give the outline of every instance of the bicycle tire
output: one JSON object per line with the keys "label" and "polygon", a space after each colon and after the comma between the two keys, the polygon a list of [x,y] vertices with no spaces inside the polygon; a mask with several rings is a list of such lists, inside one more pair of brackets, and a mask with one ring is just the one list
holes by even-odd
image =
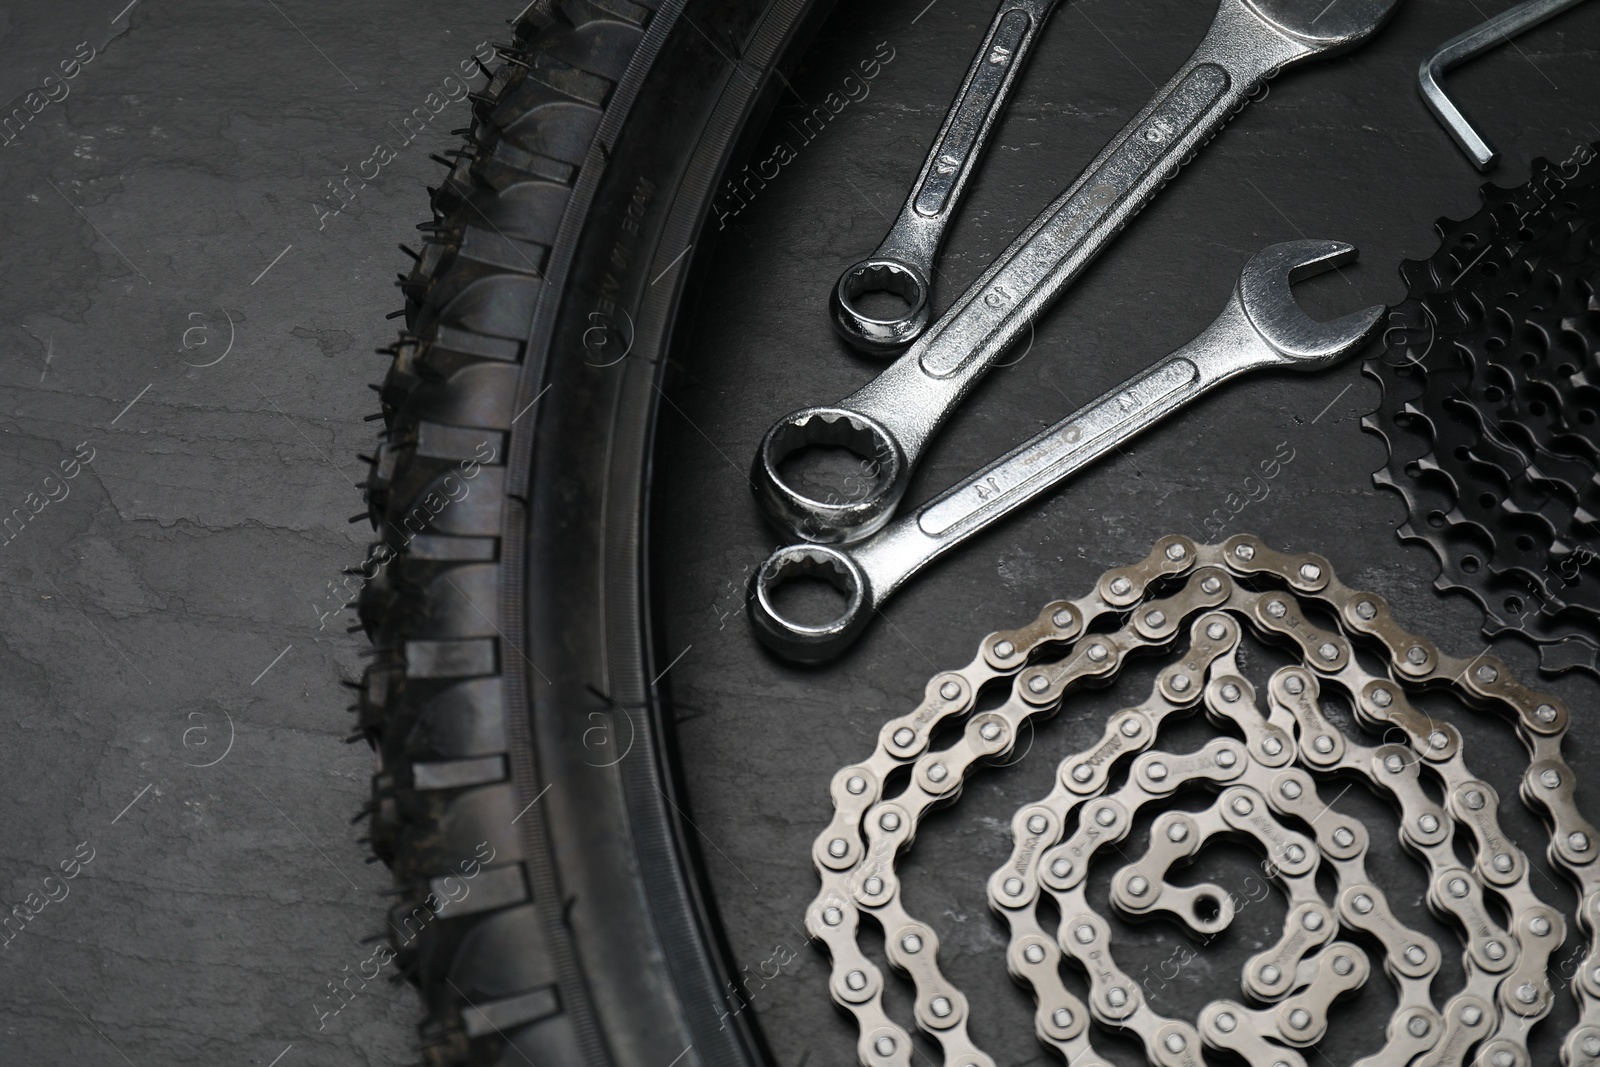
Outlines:
{"label": "bicycle tire", "polygon": [[655,414],[678,313],[695,286],[694,251],[724,177],[747,148],[832,0],[537,0],[519,17],[484,90],[473,95],[473,120],[438,189],[411,272],[400,277],[406,322],[380,392],[384,429],[367,477],[367,514],[379,536],[361,569],[360,618],[375,648],[358,688],[358,732],[378,754],[368,815],[372,851],[393,869],[400,896],[385,929],[397,967],[422,993],[421,1057],[431,1065],[747,1067],[770,1060],[748,1020],[725,1010],[730,973],[692,833],[685,828],[650,619],[645,526]]}

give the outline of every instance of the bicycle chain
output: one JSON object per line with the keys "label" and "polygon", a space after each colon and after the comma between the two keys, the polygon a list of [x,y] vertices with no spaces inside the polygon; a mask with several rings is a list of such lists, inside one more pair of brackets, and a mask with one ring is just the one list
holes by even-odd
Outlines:
{"label": "bicycle chain", "polygon": [[[1160,1067],[1201,1067],[1200,1046],[1232,1050],[1253,1067],[1305,1067],[1298,1051],[1320,1038],[1332,999],[1363,984],[1371,968],[1364,949],[1333,937],[1341,925],[1376,937],[1400,999],[1383,1048],[1357,1067],[1461,1064],[1471,1050],[1488,1067],[1529,1067],[1526,1031],[1551,1009],[1547,959],[1566,937],[1566,920],[1531,890],[1527,858],[1498,827],[1496,791],[1469,772],[1457,728],[1424,714],[1407,699],[1407,690],[1440,686],[1511,719],[1531,758],[1520,791],[1552,832],[1546,855],[1579,887],[1578,920],[1591,944],[1573,983],[1581,1018],[1565,1039],[1563,1062],[1572,1067],[1600,1065],[1600,843],[1574,801],[1575,776],[1560,754],[1570,715],[1560,699],[1527,689],[1496,657],[1454,658],[1396,625],[1383,598],[1343,586],[1320,555],[1282,555],[1248,534],[1211,546],[1170,534],[1142,562],[1107,572],[1084,598],[1051,602],[1027,627],[989,634],[969,665],[931,677],[916,709],[883,725],[874,754],[832,777],[833,819],[812,847],[822,887],[806,913],[807,928],[831,953],[830,994],[857,1019],[862,1067],[910,1067],[911,1037],[883,1009],[884,975],[857,943],[863,915],[882,926],[887,960],[914,982],[916,1025],[941,1044],[945,1067],[994,1067],[967,1034],[968,1001],[937,968],[937,932],[905,912],[893,863],[929,809],[956,799],[970,770],[1008,755],[1024,721],[1055,711],[1074,687],[1111,678],[1135,651],[1171,648],[1188,619],[1189,649],[1160,673],[1147,700],[1110,716],[1101,742],[1061,762],[1051,794],[1015,814],[1012,857],[988,881],[990,905],[1012,929],[1007,966],[1036,996],[1035,1034],[1075,1067],[1105,1067],[1089,1041],[1088,1020],[1133,1033]],[[1221,930],[1232,916],[1228,895],[1216,886],[1178,887],[1165,882],[1165,870],[1220,832],[1252,837],[1269,853],[1269,869],[1291,901],[1283,938],[1246,964],[1243,988],[1265,1008],[1225,999],[1207,1004],[1196,1024],[1160,1016],[1111,957],[1110,928],[1088,905],[1083,886],[1093,851],[1126,836],[1138,810],[1194,782],[1219,790],[1217,802],[1202,812],[1167,811],[1154,824],[1148,853],[1115,875],[1111,900],[1129,916],[1166,911],[1200,934]],[[1439,1010],[1428,991],[1441,959],[1436,943],[1399,923],[1362,865],[1368,838],[1361,822],[1325,816],[1314,774],[1357,773],[1398,802],[1401,844],[1429,864],[1429,909],[1465,929],[1465,986]],[[1273,673],[1265,717],[1234,659],[1244,624],[1262,638],[1298,646],[1303,661]],[[1200,707],[1238,731],[1188,754],[1152,749],[1162,721]],[[1396,739],[1374,747],[1347,737],[1322,713],[1318,694],[1328,687],[1348,697],[1361,723]],[[1068,956],[1089,975],[1088,1005],[1066,988],[1058,966]],[[1000,707],[972,714],[981,688],[1009,679],[1010,693]],[[1387,676],[1369,673],[1354,656],[1357,641],[1387,653]],[[961,738],[940,751],[928,747],[937,725],[965,718]],[[1034,906],[1047,891],[1062,917],[1052,937]],[[1473,838],[1477,861],[1463,868],[1453,847],[1457,827]],[[1326,861],[1340,890],[1331,905],[1316,888],[1317,869]],[[1501,928],[1483,902],[1486,890],[1505,901],[1512,929]],[[1313,603],[1337,618],[1339,633],[1322,630],[1302,610]],[[890,773],[909,766],[909,783],[896,797],[882,795]],[[1112,769],[1134,756],[1125,785],[1107,794]],[[1442,808],[1421,787],[1423,767],[1443,788]],[[1313,838],[1279,820],[1294,816]],[[1194,908],[1208,894],[1217,913]],[[1282,589],[1255,591],[1263,579]]]}
{"label": "bicycle chain", "polygon": [[[1600,577],[1600,567],[1589,567],[1590,584],[1576,581],[1579,569],[1600,560],[1588,545],[1600,506],[1600,479],[1596,476],[1593,371],[1597,350],[1587,274],[1597,263],[1594,230],[1600,217],[1600,156],[1588,148],[1562,166],[1536,160],[1531,181],[1515,189],[1483,187],[1484,209],[1465,221],[1438,220],[1441,246],[1431,258],[1401,265],[1410,293],[1392,312],[1385,353],[1364,368],[1384,389],[1379,409],[1363,420],[1363,427],[1384,437],[1391,458],[1373,480],[1400,493],[1410,514],[1398,532],[1403,540],[1425,543],[1439,560],[1438,589],[1467,594],[1484,610],[1486,636],[1513,633],[1537,643],[1544,671],[1582,667],[1600,674],[1600,596],[1588,591]],[[1590,422],[1573,425],[1569,414],[1590,416]]]}

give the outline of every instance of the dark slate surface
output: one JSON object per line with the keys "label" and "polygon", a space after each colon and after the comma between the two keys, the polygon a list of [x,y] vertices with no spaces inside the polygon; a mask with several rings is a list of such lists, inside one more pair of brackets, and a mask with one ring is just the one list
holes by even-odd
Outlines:
{"label": "dark slate surface", "polygon": [[[663,661],[677,701],[694,818],[737,960],[754,976],[749,997],[708,1009],[755,1011],[783,1066],[854,1063],[854,1025],[828,1001],[825,956],[805,943],[801,917],[816,888],[809,846],[828,816],[826,788],[835,769],[868,755],[882,721],[911,707],[934,671],[967,663],[984,633],[1030,619],[1049,598],[1081,595],[1104,569],[1140,558],[1162,532],[1200,533],[1200,522],[1282,445],[1294,451],[1266,496],[1230,523],[1287,549],[1324,552],[1346,582],[1390,597],[1400,620],[1462,654],[1481,649],[1476,609],[1432,592],[1432,557],[1395,541],[1400,502],[1370,486],[1384,446],[1358,429],[1378,390],[1353,362],[1319,376],[1245,379],[1083,475],[1075,484],[935,565],[898,596],[849,657],[821,671],[794,670],[761,654],[742,615],[746,576],[776,543],[759,521],[744,472],[762,431],[785,410],[846,395],[876,371],[831,336],[823,296],[842,269],[875,247],[901,202],[987,20],[989,5],[911,2],[848,6],[829,25],[755,152],[766,159],[786,140],[795,157],[722,231],[682,359],[687,373],[663,417],[657,543]],[[1301,302],[1321,316],[1403,296],[1395,265],[1434,250],[1433,218],[1473,213],[1481,180],[1417,99],[1415,69],[1427,51],[1506,5],[1434,0],[1404,4],[1391,25],[1363,50],[1286,75],[1189,166],[1038,327],[1031,351],[982,385],[936,444],[907,499],[924,499],[1189,338],[1217,313],[1245,259],[1266,244],[1303,236],[1343,238],[1360,246],[1362,263],[1300,287]],[[935,306],[942,308],[1050,201],[1188,54],[1209,21],[1212,4],[1085,2],[1061,6],[1040,43],[941,259]],[[1149,666],[1112,690],[1073,699],[1012,768],[980,774],[955,808],[934,816],[905,861],[910,909],[940,929],[946,973],[973,998],[972,1034],[1005,1067],[1048,1059],[1032,1036],[1031,999],[1005,975],[1003,928],[987,909],[984,882],[1008,852],[1011,813],[1047,791],[1056,760],[1099,736],[1105,712],[1148,693]],[[1505,151],[1499,182],[1522,182],[1535,155],[1564,160],[1581,142],[1600,139],[1599,9],[1588,5],[1451,75],[1449,84]],[[1199,951],[1168,923],[1116,927],[1120,958],[1161,1010],[1189,1014],[1213,997],[1237,994],[1238,965],[1281,928],[1282,901],[1264,895],[1249,851],[1212,849],[1188,878],[1214,880],[1252,901],[1228,935]],[[1454,934],[1424,917],[1422,868],[1399,852],[1387,807],[1358,787],[1336,804],[1375,826],[1372,866],[1401,913],[1439,938],[1450,959],[1434,988],[1447,996],[1459,983]],[[1515,798],[1522,751],[1500,726],[1468,716],[1468,758],[1502,793],[1502,818],[1541,866],[1533,882],[1548,899],[1570,909],[1571,891],[1543,865],[1543,829]],[[1346,1063],[1379,1044],[1394,999],[1376,961],[1367,991],[1340,1011],[1320,1063]],[[819,136],[804,144],[787,123],[844,81],[882,40],[895,56]],[[1570,678],[1555,686],[1579,712],[1567,752],[1578,767],[1593,766],[1595,685]],[[1575,1013],[1566,991],[1535,1041],[1544,1064]],[[1207,728],[1194,722],[1175,735],[1178,749],[1198,746]],[[1531,656],[1513,644],[1496,650],[1532,676]],[[1106,1054],[1131,1063],[1132,1046],[1105,1040]],[[908,997],[895,988],[899,1019],[909,1022]],[[1101,864],[1097,900],[1114,865]],[[1258,678],[1271,658],[1251,655]]]}
{"label": "dark slate surface", "polygon": [[[370,349],[393,340],[395,247],[427,213],[424,186],[443,172],[426,156],[449,146],[468,106],[452,101],[334,217],[331,182],[357,173],[380,141],[401,147],[403,122],[485,41],[499,39],[518,4],[379,1],[224,4],[171,0],[34,3],[0,6],[0,98],[25,93],[70,59],[95,52],[0,152],[4,262],[0,498],[5,512],[55,494],[0,554],[6,598],[0,632],[0,773],[8,810],[0,845],[0,896],[7,908],[63,886],[42,881],[78,849],[93,858],[0,953],[0,1064],[393,1064],[412,1061],[417,1004],[409,988],[351,979],[341,1012],[328,984],[375,969],[363,939],[381,930],[388,874],[368,865],[351,818],[366,799],[372,759],[365,747],[339,744],[350,725],[338,679],[358,677],[365,638],[346,634],[339,571],[360,559],[368,533],[350,524],[376,402],[366,387],[383,369]],[[79,443],[93,462],[71,466]]]}
{"label": "dark slate surface", "polygon": [[[6,549],[7,614],[0,632],[0,764],[11,814],[0,842],[0,891],[7,906],[62,889],[51,871],[81,870],[2,952],[0,1063],[387,1064],[409,1061],[417,1005],[406,988],[370,981],[336,1016],[329,985],[363,969],[388,876],[368,866],[349,818],[365,798],[370,760],[345,734],[338,680],[358,672],[362,639],[345,635],[338,571],[361,554],[355,455],[370,442],[372,346],[389,342],[395,245],[425,213],[423,187],[466,108],[452,103],[337,215],[331,186],[370,157],[518,5],[357,1],[336,5],[94,2],[0,7],[0,98],[18,98],[89,46],[92,56],[0,155],[6,250],[0,485],[6,511],[55,495]],[[725,232],[684,360],[694,375],[663,422],[662,637],[677,694],[696,822],[739,962],[770,975],[750,1001],[783,1063],[853,1061],[851,1033],[825,997],[823,960],[805,945],[798,920],[815,884],[808,857],[832,769],[865,753],[879,722],[908,704],[933,669],[966,661],[980,635],[1142,553],[1159,532],[1189,529],[1284,440],[1297,458],[1234,526],[1332,556],[1346,579],[1390,595],[1403,618],[1459,649],[1474,648],[1472,611],[1433,597],[1427,558],[1392,541],[1398,504],[1368,487],[1382,448],[1355,428],[1375,391],[1351,366],[1317,379],[1242,383],[947,562],[905,593],[852,657],[825,672],[792,672],[759,654],[741,619],[743,576],[768,548],[741,473],[761,429],[783,409],[850,391],[873,371],[831,340],[820,296],[842,267],[878,242],[981,32],[984,12],[918,2],[850,6],[829,24],[795,88],[814,100],[886,40],[896,58]],[[1365,265],[1306,287],[1306,304],[1326,312],[1399,296],[1393,263],[1431,249],[1430,218],[1471,212],[1478,180],[1416,101],[1410,76],[1426,47],[1481,18],[1471,3],[1412,3],[1369,49],[1282,81],[1173,186],[1041,326],[1032,352],[986,384],[936,449],[913,495],[926,495],[1180,342],[1210,318],[1249,251],[1302,232],[1356,241]],[[941,262],[940,302],[960,291],[1185,56],[1208,18],[1207,5],[1090,3],[1064,8],[1047,34]],[[1148,674],[1074,704],[1012,769],[987,774],[917,843],[909,902],[943,931],[947,971],[975,998],[974,1034],[1006,1065],[1038,1058],[1025,997],[1007,982],[981,889],[1015,806],[1045,790],[1051,763]],[[1600,12],[1581,9],[1451,79],[1507,151],[1503,182],[1593,136]],[[1266,900],[1155,995],[1162,1007],[1193,1010],[1278,923],[1282,907]],[[1121,933],[1132,968],[1168,975],[1185,942],[1161,925]],[[1207,875],[1255,898],[1247,853],[1218,850]],[[1387,1012],[1378,980],[1344,1018],[1358,1022]],[[1402,861],[1398,897],[1415,914],[1422,883]],[[1533,820],[1509,803],[1506,818],[1524,842],[1537,841]],[[1511,797],[1515,765],[1495,756],[1489,777]],[[1373,1027],[1344,1026],[1338,1048],[1368,1047]],[[1562,684],[1580,709],[1592,706],[1592,685]],[[1568,750],[1579,761],[1594,733],[1581,723]],[[1358,789],[1339,806],[1383,816]],[[1472,726],[1479,753],[1504,734]],[[784,111],[757,151],[774,148]]]}

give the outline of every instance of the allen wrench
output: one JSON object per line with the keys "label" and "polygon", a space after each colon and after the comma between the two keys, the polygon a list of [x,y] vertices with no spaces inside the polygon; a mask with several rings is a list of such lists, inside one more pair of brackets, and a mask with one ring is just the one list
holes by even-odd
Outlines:
{"label": "allen wrench", "polygon": [[1446,71],[1576,5],[1582,0],[1527,0],[1448,41],[1422,63],[1419,69],[1419,88],[1425,103],[1480,172],[1488,172],[1498,164],[1499,152],[1475,126],[1443,88],[1442,77]]}

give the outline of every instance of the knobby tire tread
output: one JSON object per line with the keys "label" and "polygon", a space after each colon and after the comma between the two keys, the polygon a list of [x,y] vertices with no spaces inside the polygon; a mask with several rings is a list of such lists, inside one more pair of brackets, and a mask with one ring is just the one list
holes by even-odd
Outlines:
{"label": "knobby tire tread", "polygon": [[[658,687],[643,674],[650,657],[643,523],[606,522],[612,503],[586,528],[580,518],[596,485],[643,517],[655,402],[679,308],[695,285],[691,259],[669,286],[631,284],[695,243],[719,182],[777,98],[776,66],[798,53],[828,5],[805,0],[538,0],[518,17],[484,88],[472,95],[473,119],[431,199],[432,214],[411,270],[400,277],[405,323],[379,391],[383,427],[364,493],[377,539],[360,569],[359,619],[374,645],[354,710],[378,761],[367,815],[372,852],[392,869],[399,889],[385,928],[397,970],[421,992],[420,1058],[431,1067],[543,1066],[750,1067],[765,1057],[747,1018],[729,1017],[722,987],[729,977],[690,833],[683,831]],[[662,145],[662,166],[632,171],[615,160],[650,135],[623,128],[652,75],[688,83],[667,57],[705,49],[705,81],[686,88],[686,110],[703,105],[693,151]],[[536,554],[587,531],[597,553],[638,572],[606,583],[602,604],[555,603]],[[561,629],[561,612],[637,617],[596,623],[607,671],[574,680],[559,658],[547,677],[527,651]],[[585,319],[598,306],[625,318],[631,360],[618,371],[584,355]],[[599,411],[600,443],[575,464],[557,453],[558,413]],[[571,768],[599,721],[614,740],[643,738],[642,751],[612,767]],[[612,293],[604,266],[619,213],[633,224],[642,252]],[[628,196],[659,189],[660,210],[631,218]],[[539,408],[545,391],[560,387],[562,408]],[[592,842],[579,861],[574,842]]]}

